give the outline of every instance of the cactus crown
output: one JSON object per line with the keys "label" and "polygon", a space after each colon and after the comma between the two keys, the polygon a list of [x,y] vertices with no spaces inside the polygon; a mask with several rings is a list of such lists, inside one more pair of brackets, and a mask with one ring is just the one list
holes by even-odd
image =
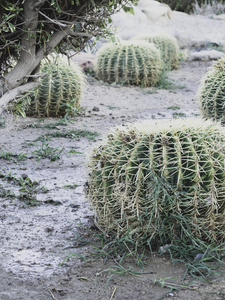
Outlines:
{"label": "cactus crown", "polygon": [[171,69],[177,69],[178,65],[178,48],[179,50],[177,39],[172,36],[165,34],[152,34],[150,35],[144,35],[136,37],[135,39],[142,40],[152,43],[160,50],[162,59],[165,66]]}
{"label": "cactus crown", "polygon": [[110,83],[115,82],[120,84],[137,85],[141,85],[144,87],[155,85],[159,81],[162,71],[162,62],[160,57],[160,53],[153,44],[150,44],[146,42],[134,41],[133,42],[127,41],[122,41],[121,43],[115,44],[106,44],[98,51],[97,56],[97,60],[95,66],[95,73],[97,78],[106,82]]}
{"label": "cactus crown", "polygon": [[39,87],[31,98],[29,106],[27,110],[27,115],[31,116],[46,117],[53,117],[64,116],[68,111],[72,112],[74,108],[79,108],[82,93],[84,84],[84,75],[81,69],[77,64],[73,63],[68,64],[68,61],[66,57],[62,57],[60,58],[48,59],[44,61],[41,67],[41,72],[46,74],[41,78]]}
{"label": "cactus crown", "polygon": [[[129,231],[130,238],[139,243],[154,243],[158,241],[162,244],[172,241],[186,232],[189,237],[195,235],[205,239],[209,237],[218,241],[221,237],[221,230],[224,230],[225,198],[225,151],[224,147],[225,133],[220,126],[209,121],[191,120],[191,122],[178,120],[172,121],[161,120],[159,124],[151,121],[118,127],[109,135],[106,143],[94,151],[91,159],[88,196],[96,212],[96,221],[99,227],[108,233],[113,233],[123,238]],[[206,228],[210,233],[204,235]]]}
{"label": "cactus crown", "polygon": [[225,56],[217,61],[207,73],[203,77],[199,88],[197,93],[197,97],[200,103],[201,110],[204,118],[207,119],[211,119],[216,121],[220,121],[222,125],[225,125]]}

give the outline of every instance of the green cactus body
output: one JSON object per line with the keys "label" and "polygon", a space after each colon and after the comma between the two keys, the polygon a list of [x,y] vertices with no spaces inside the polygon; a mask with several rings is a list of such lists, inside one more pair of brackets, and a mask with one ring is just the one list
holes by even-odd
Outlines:
{"label": "green cactus body", "polygon": [[198,91],[197,93],[197,97],[200,103],[201,110],[204,118],[207,119],[211,119],[215,121],[220,121],[222,125],[225,125],[225,57],[217,61],[212,67],[205,75],[202,80]]}
{"label": "green cactus body", "polygon": [[41,68],[41,72],[45,74],[41,79],[39,87],[31,98],[29,106],[26,113],[28,116],[49,117],[55,117],[64,116],[68,111],[72,112],[74,108],[80,108],[80,101],[83,89],[84,83],[84,75],[81,69],[78,65],[74,63],[68,64],[67,58],[63,58],[60,59],[58,58],[53,61],[46,60]]}
{"label": "green cactus body", "polygon": [[118,44],[106,44],[99,50],[97,54],[97,58],[95,66],[95,74],[98,79],[111,83],[114,82],[121,84],[134,85],[140,85],[144,87],[152,86],[157,84],[160,79],[162,72],[162,62],[160,57],[160,53],[153,44],[150,44],[146,42],[134,42],[124,41]]}
{"label": "green cactus body", "polygon": [[224,147],[225,133],[220,126],[207,121],[195,120],[185,121],[177,120],[172,121],[160,120],[160,124],[151,121],[118,127],[109,135],[106,143],[94,151],[91,157],[88,196],[96,212],[96,221],[99,227],[106,232],[117,234],[120,238],[129,233],[131,238],[139,243],[148,241],[155,242],[159,241],[163,243],[170,242],[186,232],[190,229],[192,234],[207,239],[208,235],[203,233],[206,228],[209,232],[210,238],[218,241],[221,237],[221,230],[225,230],[225,151]]}
{"label": "green cactus body", "polygon": [[177,69],[179,60],[178,57],[178,49],[179,49],[177,41],[174,37],[169,35],[163,34],[153,34],[151,35],[144,35],[136,37],[135,39],[139,40],[143,40],[153,44],[160,50],[162,59],[164,64],[167,68],[173,69]]}

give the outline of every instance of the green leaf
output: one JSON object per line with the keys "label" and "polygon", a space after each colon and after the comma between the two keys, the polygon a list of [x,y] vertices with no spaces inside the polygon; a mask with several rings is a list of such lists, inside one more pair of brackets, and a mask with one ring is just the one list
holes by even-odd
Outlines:
{"label": "green leaf", "polygon": [[121,7],[123,8],[124,12],[133,14],[134,16],[134,9],[131,7],[125,6]]}

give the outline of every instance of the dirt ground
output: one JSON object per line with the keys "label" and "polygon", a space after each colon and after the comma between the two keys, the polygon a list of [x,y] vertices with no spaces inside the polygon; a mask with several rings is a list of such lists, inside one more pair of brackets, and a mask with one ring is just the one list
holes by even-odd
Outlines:
{"label": "dirt ground", "polygon": [[95,145],[101,143],[111,127],[126,122],[154,118],[154,119],[196,116],[200,114],[195,95],[201,78],[213,61],[181,61],[178,70],[169,71],[167,88],[150,88],[128,87],[101,83],[89,76],[87,82],[81,105],[85,109],[81,115],[69,119],[66,123],[61,119],[40,119],[18,117],[16,121],[8,114],[1,121],[0,142],[0,300],[33,299],[37,300],[60,299],[72,300],[85,299],[89,300],[112,299],[124,300],[164,299],[225,299],[225,277],[211,278],[207,281],[195,280],[189,276],[182,281],[185,271],[184,265],[171,263],[169,257],[157,254],[145,257],[145,267],[139,267],[130,259],[125,259],[122,264],[123,270],[119,265],[119,259],[110,259],[106,262],[100,256],[96,256],[91,242],[96,231],[92,221],[93,214],[84,191],[88,170],[87,166],[88,154]]}

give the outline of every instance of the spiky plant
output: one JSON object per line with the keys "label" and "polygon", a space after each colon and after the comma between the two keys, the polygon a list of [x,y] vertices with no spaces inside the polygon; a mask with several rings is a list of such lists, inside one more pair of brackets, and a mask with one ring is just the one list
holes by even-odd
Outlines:
{"label": "spiky plant", "polygon": [[178,65],[178,60],[179,60],[178,56],[179,46],[178,48],[178,43],[175,37],[172,36],[167,34],[162,34],[160,33],[158,34],[154,33],[156,34],[146,35],[142,35],[135,38],[135,39],[139,40],[143,40],[154,44],[160,51],[163,62],[166,67],[170,69],[177,69]]}
{"label": "spiky plant", "polygon": [[185,120],[161,120],[157,123],[150,121],[118,127],[108,135],[108,139],[105,144],[94,150],[91,159],[88,183],[88,196],[96,213],[96,223],[104,232],[122,237],[127,236],[139,245],[144,244],[154,245],[170,243],[184,236],[189,240],[196,238],[204,240],[223,241],[225,237],[224,232],[225,226],[225,133],[222,127],[209,121],[189,119]]}
{"label": "spiky plant", "polygon": [[200,103],[201,110],[204,118],[206,119],[210,119],[221,122],[221,124],[225,125],[225,56],[215,63],[209,71],[203,77],[199,88],[197,93],[197,97]]}
{"label": "spiky plant", "polygon": [[80,67],[76,63],[72,62],[69,64],[66,57],[59,58],[49,59],[42,64],[41,69],[41,73],[46,74],[40,78],[40,85],[38,89],[34,92],[30,99],[30,105],[28,106],[26,114],[29,116],[46,117],[55,117],[64,116],[68,113],[72,113],[76,109],[80,108],[80,101],[84,85],[84,75]]}
{"label": "spiky plant", "polygon": [[141,86],[146,87],[156,85],[160,78],[162,71],[162,63],[159,50],[157,50],[155,46],[146,42],[134,41],[123,41],[115,45],[111,43],[105,45],[99,50],[97,54],[97,58],[95,66],[95,73],[97,78],[106,82],[110,83],[115,82],[120,84],[124,84]]}

